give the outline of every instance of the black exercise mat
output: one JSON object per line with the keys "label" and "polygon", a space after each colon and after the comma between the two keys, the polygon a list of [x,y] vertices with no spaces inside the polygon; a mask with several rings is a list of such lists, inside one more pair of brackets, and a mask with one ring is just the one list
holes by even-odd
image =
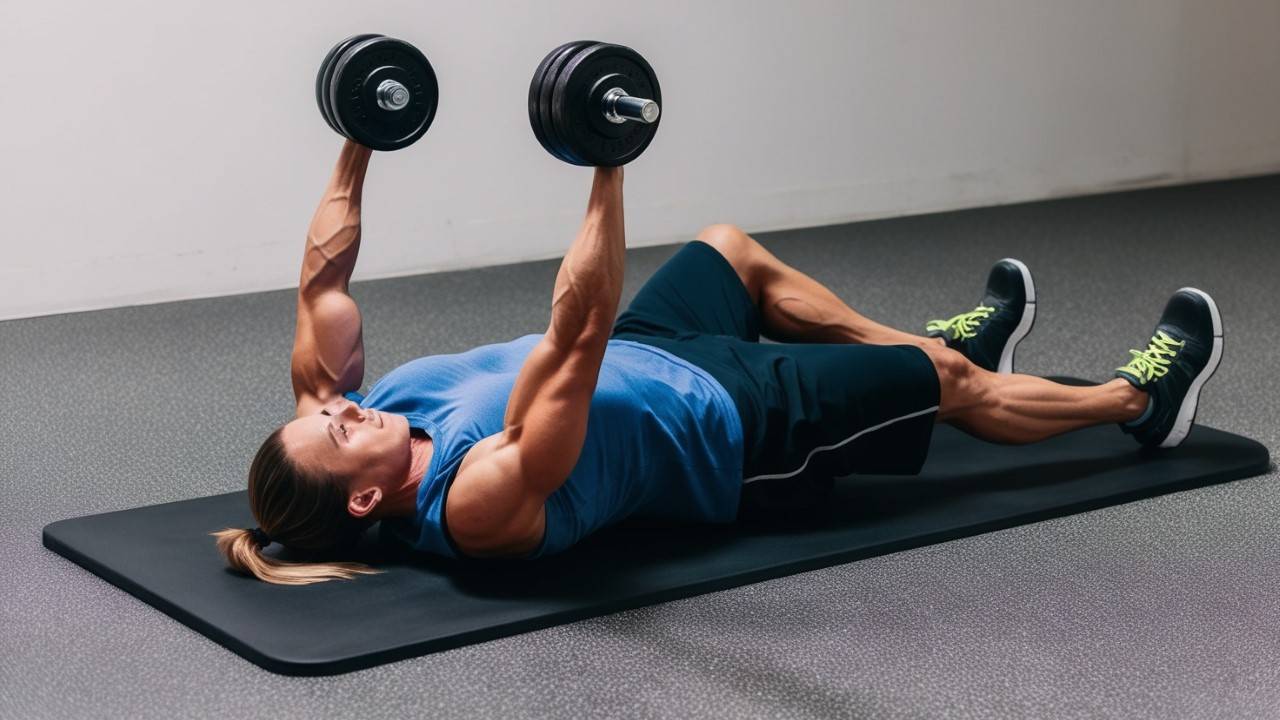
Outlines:
{"label": "black exercise mat", "polygon": [[564,554],[538,561],[462,566],[434,558],[409,558],[369,541],[359,552],[388,570],[385,574],[304,587],[271,586],[226,571],[208,533],[219,528],[252,526],[244,491],[61,521],[45,526],[43,544],[255,663],[278,673],[297,675],[335,674],[581,619],[1157,495],[1257,475],[1269,469],[1268,451],[1256,441],[1199,426],[1179,449],[1146,453],[1113,427],[1091,428],[1034,445],[1016,447],[985,444],[948,427],[938,427],[924,473],[913,477],[858,476],[837,481],[833,499],[808,527],[753,524],[654,529],[622,526],[605,530]]}

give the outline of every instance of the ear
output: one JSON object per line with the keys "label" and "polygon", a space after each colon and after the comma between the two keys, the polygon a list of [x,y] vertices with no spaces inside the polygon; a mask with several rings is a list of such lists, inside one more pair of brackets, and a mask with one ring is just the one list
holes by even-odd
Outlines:
{"label": "ear", "polygon": [[372,486],[352,493],[349,497],[348,506],[348,513],[357,518],[365,518],[377,507],[383,496],[380,488]]}

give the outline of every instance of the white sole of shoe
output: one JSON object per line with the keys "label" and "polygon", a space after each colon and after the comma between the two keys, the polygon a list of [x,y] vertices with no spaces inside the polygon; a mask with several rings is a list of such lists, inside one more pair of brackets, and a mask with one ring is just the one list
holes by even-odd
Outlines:
{"label": "white sole of shoe", "polygon": [[1006,258],[1000,262],[1008,262],[1016,266],[1019,270],[1023,279],[1026,302],[1020,322],[1015,328],[1002,350],[997,372],[1003,374],[1009,374],[1013,372],[1014,356],[1017,346],[1030,332],[1034,323],[1036,307],[1036,295],[1034,283],[1030,270],[1025,264],[1018,260],[1011,258]]}
{"label": "white sole of shoe", "polygon": [[1194,379],[1183,401],[1171,431],[1158,447],[1167,448],[1177,446],[1187,437],[1194,423],[1200,392],[1204,384],[1215,372],[1221,360],[1224,338],[1222,323],[1218,307],[1212,298],[1207,293],[1195,288],[1188,287],[1178,290],[1196,294],[1206,301],[1211,311],[1213,330],[1213,341],[1211,355],[1206,365]]}

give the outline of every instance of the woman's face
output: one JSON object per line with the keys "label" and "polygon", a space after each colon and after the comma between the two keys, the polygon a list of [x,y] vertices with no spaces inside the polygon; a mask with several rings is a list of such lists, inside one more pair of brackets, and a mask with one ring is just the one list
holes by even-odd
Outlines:
{"label": "woman's face", "polygon": [[[282,434],[286,454],[303,468],[331,473],[356,484],[375,484],[385,489],[395,487],[403,481],[408,472],[411,458],[408,420],[400,415],[362,408],[351,400],[337,399],[326,405],[316,414],[297,418],[286,425]],[[361,489],[352,485],[353,492]]]}

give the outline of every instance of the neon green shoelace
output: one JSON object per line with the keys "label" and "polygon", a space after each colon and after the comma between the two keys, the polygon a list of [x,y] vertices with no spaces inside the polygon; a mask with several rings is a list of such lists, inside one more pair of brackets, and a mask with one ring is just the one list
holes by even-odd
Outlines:
{"label": "neon green shoelace", "polygon": [[1179,350],[1185,346],[1185,341],[1178,341],[1163,331],[1158,331],[1145,351],[1130,350],[1132,357],[1129,363],[1118,369],[1129,373],[1140,379],[1144,384],[1156,378],[1166,375],[1173,359],[1177,356]]}
{"label": "neon green shoelace", "polygon": [[947,332],[951,334],[951,339],[956,340],[968,339],[976,336],[977,331],[983,320],[989,317],[995,311],[994,307],[980,305],[972,311],[957,315],[947,320],[934,320],[927,323],[926,330],[930,332],[936,331]]}

